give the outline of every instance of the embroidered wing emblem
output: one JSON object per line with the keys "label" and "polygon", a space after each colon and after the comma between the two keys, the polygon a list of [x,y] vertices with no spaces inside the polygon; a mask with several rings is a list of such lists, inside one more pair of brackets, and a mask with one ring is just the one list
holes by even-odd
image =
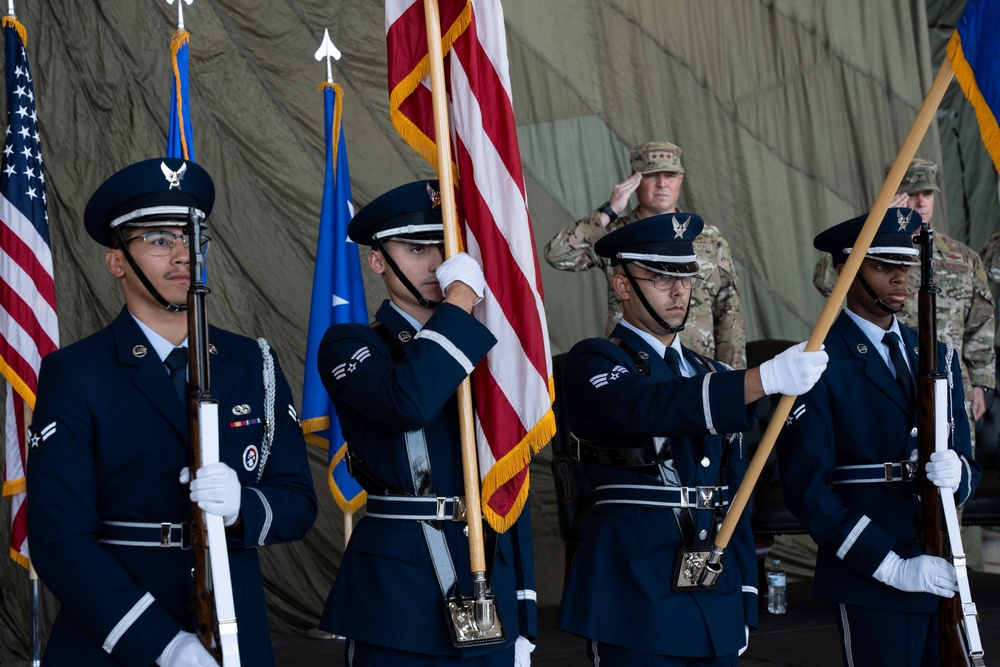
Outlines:
{"label": "embroidered wing emblem", "polygon": [[165,163],[161,162],[161,170],[163,173],[165,178],[169,184],[169,189],[171,190],[175,188],[180,189],[180,184],[184,177],[187,167],[185,162],[177,171],[170,170]]}
{"label": "embroidered wing emblem", "polygon": [[898,209],[896,212],[898,225],[899,225],[899,231],[905,231],[909,223],[913,213],[912,209],[909,214],[905,218]]}
{"label": "embroidered wing emblem", "polygon": [[682,224],[678,222],[676,215],[672,219],[672,224],[673,230],[675,234],[675,239],[679,239],[683,237],[687,230],[691,219],[690,215]]}

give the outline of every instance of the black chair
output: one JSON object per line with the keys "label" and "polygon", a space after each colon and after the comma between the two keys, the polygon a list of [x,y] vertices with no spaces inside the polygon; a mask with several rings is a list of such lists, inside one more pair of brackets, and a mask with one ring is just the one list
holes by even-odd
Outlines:
{"label": "black chair", "polygon": [[585,521],[593,504],[593,490],[583,473],[580,463],[571,457],[568,419],[563,402],[563,372],[566,354],[553,356],[553,379],[555,390],[553,410],[556,421],[557,432],[551,443],[553,455],[551,466],[556,484],[557,512],[561,537],[564,543],[564,579],[568,576]]}

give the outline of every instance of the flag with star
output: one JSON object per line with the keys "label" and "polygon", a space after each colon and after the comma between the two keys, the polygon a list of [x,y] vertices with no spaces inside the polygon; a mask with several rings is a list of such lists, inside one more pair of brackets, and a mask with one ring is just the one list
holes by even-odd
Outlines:
{"label": "flag with star", "polygon": [[5,64],[7,103],[7,123],[0,186],[0,370],[6,382],[6,448],[3,495],[12,499],[11,557],[26,568],[29,563],[26,526],[25,487],[25,430],[35,403],[38,371],[42,357],[58,348],[58,327],[43,168],[33,86],[25,46],[27,39],[25,28],[13,16],[4,16],[2,22],[5,44]]}
{"label": "flag with star", "polygon": [[[195,161],[193,131],[190,114],[188,67],[188,45],[190,34],[180,26],[174,33],[171,40],[171,58],[173,74],[167,148],[166,156],[169,157]],[[176,0],[180,3],[184,0]]]}
{"label": "flag with star", "polygon": [[357,245],[348,238],[347,227],[353,215],[346,146],[341,122],[343,93],[339,85],[325,82],[320,87],[324,95],[326,168],[318,238],[308,333],[301,424],[309,442],[329,449],[329,487],[338,505],[347,513],[353,513],[365,503],[366,493],[348,473],[346,462],[346,448],[336,414],[319,376],[317,365],[318,347],[325,332],[331,325],[345,323],[367,323],[368,317]]}

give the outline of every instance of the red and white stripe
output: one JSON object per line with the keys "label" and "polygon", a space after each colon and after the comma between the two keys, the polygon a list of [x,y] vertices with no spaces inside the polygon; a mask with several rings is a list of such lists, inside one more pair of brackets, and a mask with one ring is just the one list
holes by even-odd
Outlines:
{"label": "red and white stripe", "polygon": [[[514,523],[527,497],[529,458],[550,440],[556,429],[552,410],[551,359],[538,262],[528,209],[513,112],[503,15],[499,0],[439,0],[451,111],[454,157],[458,175],[458,203],[465,249],[482,263],[487,283],[486,296],[473,312],[497,337],[498,343],[472,374],[484,514],[493,526],[502,531]],[[429,86],[423,0],[387,0],[386,15],[389,78],[392,120],[404,138],[435,166],[433,115]]]}
{"label": "red and white stripe", "polygon": [[6,448],[3,494],[12,498],[12,520],[10,556],[26,567],[29,561],[24,500],[25,480],[25,406],[34,409],[39,367],[43,356],[58,348],[58,333],[51,251],[49,246],[30,221],[4,197],[0,196],[0,372],[7,381],[5,436]]}

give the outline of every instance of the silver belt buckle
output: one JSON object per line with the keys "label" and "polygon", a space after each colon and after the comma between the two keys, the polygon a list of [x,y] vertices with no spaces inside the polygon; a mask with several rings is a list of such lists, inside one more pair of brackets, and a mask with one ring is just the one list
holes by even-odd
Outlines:
{"label": "silver belt buckle", "polygon": [[170,542],[170,538],[171,528],[172,524],[168,522],[162,522],[160,525],[161,530],[160,541],[159,547],[164,548],[168,548],[171,546]]}
{"label": "silver belt buckle", "polygon": [[685,486],[679,487],[680,497],[680,508],[690,508],[689,495],[689,488]]}
{"label": "silver belt buckle", "polygon": [[716,506],[714,502],[716,487],[710,486],[698,486],[697,488],[696,509],[712,509]]}
{"label": "silver belt buckle", "polygon": [[453,507],[452,520],[457,521],[467,521],[467,509],[464,496],[458,496],[453,499]]}
{"label": "silver belt buckle", "polygon": [[918,461],[908,460],[900,461],[902,481],[907,482],[913,481],[917,478]]}
{"label": "silver belt buckle", "polygon": [[447,518],[445,512],[446,508],[446,504],[448,499],[443,497],[436,497],[436,510],[434,520],[438,521],[442,521]]}

